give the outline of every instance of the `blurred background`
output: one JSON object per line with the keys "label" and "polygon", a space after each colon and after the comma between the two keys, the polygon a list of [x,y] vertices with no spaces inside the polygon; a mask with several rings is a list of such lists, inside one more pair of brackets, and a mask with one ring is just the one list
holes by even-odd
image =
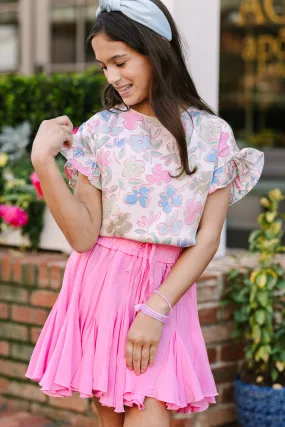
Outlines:
{"label": "blurred background", "polygon": [[[230,207],[218,254],[198,281],[197,292],[199,315],[212,369],[219,393],[218,404],[208,411],[186,419],[173,419],[171,426],[215,427],[228,425],[236,420],[233,382],[245,357],[258,366],[252,382],[285,390],[285,335],[284,310],[285,270],[278,265],[270,263],[270,269],[264,270],[263,261],[276,255],[285,269],[285,242],[280,243],[284,234],[285,190],[285,0],[163,0],[173,15],[188,45],[189,68],[201,97],[232,126],[239,148],[250,146],[265,152],[265,167],[259,183],[242,201]],[[43,427],[97,427],[96,411],[90,401],[74,397],[59,399],[45,396],[38,385],[24,379],[27,365],[42,328],[62,286],[63,275],[70,249],[65,238],[46,208],[39,180],[30,162],[30,149],[39,125],[43,120],[66,114],[72,119],[75,129],[101,108],[101,93],[106,81],[95,61],[94,54],[86,40],[95,19],[98,0],[0,0],[0,410],[25,411],[5,420],[5,413],[0,413],[0,426],[18,427],[28,425]],[[266,427],[285,424],[276,420],[271,425],[259,410],[273,407],[267,404],[265,393],[261,403],[251,402],[243,388],[238,397],[244,396],[246,411],[252,420],[241,425]],[[233,290],[233,304],[224,308],[220,303],[229,283]],[[266,310],[279,319],[274,328],[264,320]],[[267,364],[264,369],[266,379],[259,375],[259,362],[262,358]],[[277,392],[277,406],[284,420],[284,407]],[[64,159],[59,155],[56,160],[63,175]],[[28,412],[39,414],[49,419],[29,418]],[[243,345],[247,339],[254,345],[254,350]],[[261,265],[250,251],[260,253]],[[257,416],[262,423],[252,416],[252,408],[257,408]],[[255,292],[254,301],[261,301],[252,305],[251,292]],[[243,266],[250,267],[245,275]],[[251,231],[253,238],[248,242]]]}
{"label": "blurred background", "polygon": [[[216,0],[210,3],[215,6],[215,17],[218,13],[219,23],[216,27],[218,43],[213,47],[219,63],[219,69],[215,76],[218,92],[217,108],[221,117],[228,121],[233,128],[239,147],[248,146],[255,147],[265,152],[265,168],[261,181],[249,196],[229,210],[226,236],[228,248],[246,248],[249,234],[256,224],[256,219],[260,209],[258,199],[270,189],[276,187],[285,190],[285,11],[284,0],[264,1]],[[86,39],[93,23],[98,4],[97,0],[0,0],[0,75],[14,74],[29,75],[61,73],[81,73],[95,68],[94,55],[90,45],[86,45]],[[197,44],[203,46],[213,29],[202,25],[206,15],[202,9],[195,14],[200,13],[199,22],[203,29],[192,46],[193,36],[186,35],[190,50],[190,68],[195,69],[194,60],[199,58],[195,52]],[[184,14],[187,7],[191,18],[191,8],[196,7],[185,1],[179,0],[175,3],[170,0],[165,0],[166,4],[173,9],[180,7]],[[96,93],[97,105],[101,101]],[[177,11],[177,21],[181,12]],[[213,74],[211,68],[206,72]]]}

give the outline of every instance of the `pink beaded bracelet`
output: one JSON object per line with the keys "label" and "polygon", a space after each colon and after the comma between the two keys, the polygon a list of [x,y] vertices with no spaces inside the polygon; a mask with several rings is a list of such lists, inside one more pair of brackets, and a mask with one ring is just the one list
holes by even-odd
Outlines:
{"label": "pink beaded bracelet", "polygon": [[162,294],[157,290],[155,290],[154,293],[156,293],[162,297],[167,303],[170,309],[170,311],[172,311],[172,307],[168,299]]}
{"label": "pink beaded bracelet", "polygon": [[135,310],[136,312],[141,311],[145,314],[165,324],[169,316],[166,316],[157,312],[156,312],[150,308],[147,304],[137,304],[139,305],[135,305]]}

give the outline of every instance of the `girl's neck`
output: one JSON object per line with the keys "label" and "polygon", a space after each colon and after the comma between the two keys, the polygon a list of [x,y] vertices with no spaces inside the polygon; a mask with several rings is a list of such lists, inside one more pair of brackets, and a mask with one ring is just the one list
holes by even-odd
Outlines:
{"label": "girl's neck", "polygon": [[[155,117],[156,117],[155,114],[148,101],[144,101],[138,104],[132,105],[131,106],[132,110],[136,111],[141,114],[146,116]],[[187,110],[189,107],[189,105],[183,104],[185,105],[181,105],[181,109],[183,110]]]}
{"label": "girl's neck", "polygon": [[155,117],[155,116],[154,112],[149,103],[147,100],[144,101],[138,104],[133,105],[129,106],[134,110],[141,114],[148,116],[150,116]]}

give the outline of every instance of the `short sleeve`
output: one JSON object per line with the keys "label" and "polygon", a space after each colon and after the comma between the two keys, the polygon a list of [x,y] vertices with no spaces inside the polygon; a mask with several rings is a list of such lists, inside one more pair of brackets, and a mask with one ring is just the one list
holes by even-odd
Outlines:
{"label": "short sleeve", "polygon": [[90,183],[98,189],[102,190],[102,183],[100,169],[97,162],[96,151],[96,140],[95,133],[91,130],[94,126],[91,118],[90,120],[82,124],[78,130],[73,136],[73,142],[71,147],[62,147],[60,151],[63,156],[67,159],[64,169],[66,175],[69,180],[69,185],[74,189],[76,186],[79,172],[88,177]]}
{"label": "short sleeve", "polygon": [[222,130],[217,151],[217,157],[214,171],[209,193],[210,194],[217,190],[217,189],[224,188],[231,184],[230,200],[229,205],[234,204],[248,194],[257,183],[261,175],[264,164],[264,154],[259,150],[252,148],[245,148],[240,151],[237,146],[233,132],[229,124],[222,120]]}

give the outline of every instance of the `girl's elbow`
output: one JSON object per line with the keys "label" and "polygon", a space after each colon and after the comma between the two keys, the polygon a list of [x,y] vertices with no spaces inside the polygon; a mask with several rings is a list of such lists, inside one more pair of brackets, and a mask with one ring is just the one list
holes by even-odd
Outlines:
{"label": "girl's elbow", "polygon": [[75,239],[71,241],[69,241],[69,243],[72,249],[76,252],[80,254],[82,254],[89,251],[94,247],[97,242],[98,238],[98,236],[94,239],[88,241],[80,239]]}

